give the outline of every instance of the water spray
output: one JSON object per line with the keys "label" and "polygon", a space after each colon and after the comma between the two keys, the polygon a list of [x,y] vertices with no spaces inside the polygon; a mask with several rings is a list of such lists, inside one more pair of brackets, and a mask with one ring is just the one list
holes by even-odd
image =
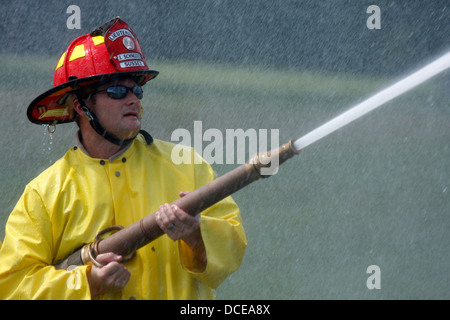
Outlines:
{"label": "water spray", "polygon": [[345,112],[298,139],[294,143],[295,149],[300,150],[317,141],[329,134],[337,130],[379,107],[410,90],[434,76],[450,67],[450,51],[444,55],[417,71],[376,94]]}
{"label": "water spray", "polygon": [[[272,173],[261,170],[271,168],[275,174],[278,167],[272,169],[272,160],[277,159],[278,166],[301,151],[306,147],[379,107],[431,78],[450,67],[450,51],[444,55],[407,77],[380,92],[298,139],[289,141],[277,149],[253,156],[248,162],[234,169],[200,188],[173,202],[177,206],[193,216],[253,182],[261,178],[271,177]],[[150,214],[126,228],[119,227],[119,231],[104,239],[97,238],[92,242],[83,246],[55,266],[58,269],[66,269],[70,267],[92,263],[99,266],[99,264],[95,259],[98,254],[112,252],[124,256],[130,256],[138,249],[165,234],[156,223],[155,214]]]}

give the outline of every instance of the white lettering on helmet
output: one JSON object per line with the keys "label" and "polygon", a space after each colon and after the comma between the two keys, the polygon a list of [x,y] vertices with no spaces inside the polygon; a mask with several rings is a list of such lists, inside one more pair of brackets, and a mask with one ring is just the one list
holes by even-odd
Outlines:
{"label": "white lettering on helmet", "polygon": [[141,60],[142,58],[141,54],[137,53],[123,53],[125,54],[121,54],[117,55],[118,60],[121,61],[128,60],[132,60],[136,59]]}
{"label": "white lettering on helmet", "polygon": [[127,29],[121,29],[114,32],[108,37],[111,41],[115,41],[118,38],[122,36],[129,36],[133,38],[134,38],[133,34]]}
{"label": "white lettering on helmet", "polygon": [[133,60],[129,61],[121,62],[120,65],[121,68],[140,67],[145,67],[145,65],[143,61],[139,60]]}

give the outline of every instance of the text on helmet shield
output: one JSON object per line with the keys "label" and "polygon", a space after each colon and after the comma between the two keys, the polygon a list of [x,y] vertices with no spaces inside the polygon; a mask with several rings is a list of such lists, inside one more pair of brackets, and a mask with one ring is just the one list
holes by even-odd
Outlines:
{"label": "text on helmet shield", "polygon": [[121,68],[141,67],[145,67],[145,65],[143,61],[141,60],[131,60],[133,61],[129,61],[121,62],[120,65]]}
{"label": "text on helmet shield", "polygon": [[108,38],[112,41],[114,41],[118,38],[122,36],[129,36],[133,38],[134,38],[134,35],[127,29],[119,29],[111,34]]}
{"label": "text on helmet shield", "polygon": [[138,53],[125,53],[123,54],[118,54],[117,57],[119,61],[129,60],[140,59],[138,60],[143,59],[141,55]]}

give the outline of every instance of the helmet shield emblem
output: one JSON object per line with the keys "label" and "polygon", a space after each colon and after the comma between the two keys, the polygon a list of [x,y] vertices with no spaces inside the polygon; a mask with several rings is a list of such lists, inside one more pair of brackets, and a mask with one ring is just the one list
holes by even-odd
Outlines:
{"label": "helmet shield emblem", "polygon": [[147,65],[137,37],[128,25],[123,21],[117,18],[113,25],[104,33],[106,47],[110,55],[111,62],[118,71],[126,71],[149,70]]}

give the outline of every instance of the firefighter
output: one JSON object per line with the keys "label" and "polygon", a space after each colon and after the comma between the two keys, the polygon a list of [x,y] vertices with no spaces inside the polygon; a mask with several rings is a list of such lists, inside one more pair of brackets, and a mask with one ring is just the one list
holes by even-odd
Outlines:
{"label": "firefighter", "polygon": [[[171,160],[173,144],[156,139],[141,129],[143,86],[159,74],[149,69],[136,35],[122,19],[115,18],[90,33],[74,40],[57,63],[54,76],[54,87],[36,98],[26,110],[30,122],[55,126],[75,121],[79,127],[76,137],[76,145],[67,151],[65,155],[28,184],[7,221],[4,240],[0,250],[0,299],[214,299],[214,289],[230,274],[240,266],[247,245],[239,209],[230,196],[194,217],[169,203],[191,191],[216,179],[213,170],[197,153],[191,151],[192,163],[175,165]],[[166,234],[136,251],[134,257],[123,257],[111,252],[100,254],[94,258],[94,264],[72,267],[67,270],[58,270],[53,266],[76,249],[93,240],[100,231],[115,225],[128,226],[154,212],[158,225]]]}

